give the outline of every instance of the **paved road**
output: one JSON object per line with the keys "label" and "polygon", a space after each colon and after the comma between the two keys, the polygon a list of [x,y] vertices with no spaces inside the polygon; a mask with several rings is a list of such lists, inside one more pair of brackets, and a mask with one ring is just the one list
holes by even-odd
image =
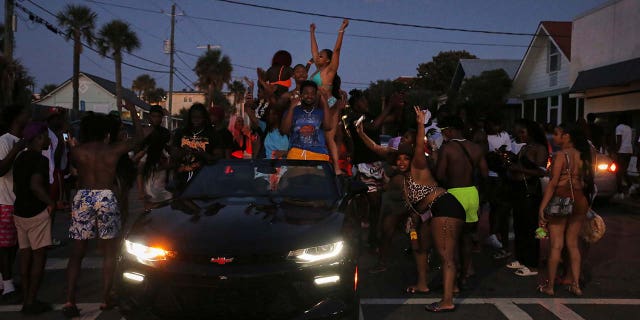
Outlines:
{"label": "paved road", "polygon": [[[403,292],[404,287],[414,282],[415,276],[411,257],[401,251],[408,244],[404,235],[398,235],[394,240],[394,251],[393,262],[386,272],[371,275],[368,271],[375,263],[375,257],[365,252],[361,259],[361,319],[416,319],[428,316],[432,319],[576,319],[636,319],[640,309],[640,245],[640,209],[618,204],[597,204],[596,208],[607,224],[607,235],[590,249],[588,256],[587,279],[583,297],[576,298],[559,287],[555,299],[536,294],[537,277],[523,278],[513,275],[504,265],[507,261],[493,261],[487,248],[475,254],[477,272],[468,289],[463,291],[457,298],[458,310],[454,313],[438,315],[428,315],[424,310],[424,304],[436,301],[441,293],[437,272],[433,274],[430,286],[434,293],[427,295],[409,295]],[[101,262],[97,249],[93,247],[85,260],[79,286],[78,299],[83,310],[83,319],[122,319],[121,315],[115,310],[100,312],[98,306],[100,299]],[[59,309],[64,302],[66,261],[69,254],[69,245],[50,250],[46,273],[40,299],[52,302]],[[0,319],[22,319],[19,305],[0,304]],[[59,238],[65,238],[68,215],[58,215],[53,233]],[[63,319],[59,310],[29,319]],[[486,221],[481,227],[481,233],[486,232]],[[134,211],[140,208],[135,204]]]}

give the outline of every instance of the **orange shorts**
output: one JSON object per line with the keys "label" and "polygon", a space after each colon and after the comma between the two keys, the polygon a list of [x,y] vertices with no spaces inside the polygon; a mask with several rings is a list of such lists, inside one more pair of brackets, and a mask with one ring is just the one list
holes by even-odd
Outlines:
{"label": "orange shorts", "polygon": [[325,154],[317,153],[306,150],[305,150],[298,148],[291,148],[288,153],[287,155],[287,159],[294,160],[312,160],[329,161],[330,159],[329,155]]}

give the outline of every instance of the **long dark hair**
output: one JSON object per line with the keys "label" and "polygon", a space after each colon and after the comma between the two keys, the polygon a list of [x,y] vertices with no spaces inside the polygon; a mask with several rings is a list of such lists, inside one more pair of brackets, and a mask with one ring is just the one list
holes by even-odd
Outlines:
{"label": "long dark hair", "polygon": [[190,108],[188,112],[187,119],[185,119],[185,131],[188,132],[192,130],[193,128],[193,124],[191,118],[192,113],[196,111],[197,111],[201,112],[204,118],[204,123],[203,128],[207,128],[211,126],[210,119],[208,112],[204,104],[200,103],[194,103]]}
{"label": "long dark hair", "polygon": [[159,130],[155,130],[144,140],[143,145],[147,147],[146,154],[147,157],[143,168],[142,169],[142,175],[145,180],[149,178],[153,175],[155,169],[160,162],[161,156],[164,149],[168,143],[170,139],[169,135]]}
{"label": "long dark hair", "polygon": [[594,167],[592,161],[592,148],[583,130],[573,123],[563,123],[558,126],[562,131],[570,136],[571,141],[580,154],[580,158],[583,164],[580,169],[582,174],[584,187],[583,191],[590,203],[594,192]]}

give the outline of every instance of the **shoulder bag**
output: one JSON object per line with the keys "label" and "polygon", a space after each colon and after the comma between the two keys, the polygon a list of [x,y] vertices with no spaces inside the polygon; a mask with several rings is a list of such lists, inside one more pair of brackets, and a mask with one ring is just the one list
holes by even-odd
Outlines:
{"label": "shoulder bag", "polygon": [[565,152],[565,156],[567,163],[567,172],[569,175],[569,183],[571,190],[571,197],[562,197],[554,195],[547,205],[544,209],[545,216],[550,217],[567,217],[572,214],[573,210],[574,202],[574,193],[572,181],[572,176],[569,163],[569,155]]}

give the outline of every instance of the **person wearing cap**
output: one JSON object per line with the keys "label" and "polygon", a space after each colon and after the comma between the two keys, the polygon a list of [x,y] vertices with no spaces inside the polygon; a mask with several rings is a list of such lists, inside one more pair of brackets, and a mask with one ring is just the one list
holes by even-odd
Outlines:
{"label": "person wearing cap", "polygon": [[13,167],[17,156],[26,146],[24,139],[21,139],[23,130],[29,119],[28,114],[23,106],[19,105],[9,105],[2,108],[2,121],[8,131],[0,137],[0,290],[4,301],[14,302],[20,297],[16,294],[13,279],[13,267],[16,255],[17,235],[13,216],[14,210],[15,194],[13,188]]}
{"label": "person wearing cap", "polygon": [[44,271],[46,260],[46,248],[52,244],[51,231],[51,216],[56,204],[50,196],[49,171],[49,160],[42,155],[42,151],[48,149],[51,142],[49,137],[47,125],[41,122],[30,122],[24,130],[23,138],[27,143],[27,149],[17,157],[13,173],[14,189],[16,197],[14,207],[14,219],[17,231],[19,248],[21,281],[23,294],[23,306],[21,312],[28,314],[38,314],[52,310],[51,305],[40,301],[36,299],[38,290]]}
{"label": "person wearing cap", "polygon": [[436,168],[436,177],[442,186],[446,186],[448,190],[463,206],[466,214],[465,223],[462,232],[460,251],[462,268],[460,274],[462,283],[466,282],[467,278],[473,274],[472,257],[473,237],[477,231],[479,203],[479,195],[477,187],[481,179],[485,179],[488,175],[488,167],[484,155],[483,147],[463,137],[464,124],[461,118],[457,116],[447,116],[440,121],[438,125],[446,141],[441,147],[438,152]]}

